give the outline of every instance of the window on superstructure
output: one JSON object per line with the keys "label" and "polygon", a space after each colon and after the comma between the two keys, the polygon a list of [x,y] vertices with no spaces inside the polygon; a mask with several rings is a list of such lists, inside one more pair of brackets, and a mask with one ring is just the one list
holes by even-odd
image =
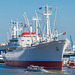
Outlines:
{"label": "window on superstructure", "polygon": [[10,42],[18,42],[18,40],[10,40]]}
{"label": "window on superstructure", "polygon": [[29,36],[22,36],[25,37],[31,37]]}

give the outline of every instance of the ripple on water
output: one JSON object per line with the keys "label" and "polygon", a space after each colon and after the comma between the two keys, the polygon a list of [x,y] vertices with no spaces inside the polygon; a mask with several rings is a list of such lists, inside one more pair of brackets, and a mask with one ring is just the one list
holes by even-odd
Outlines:
{"label": "ripple on water", "polygon": [[25,68],[17,67],[6,66],[4,63],[1,63],[0,66],[0,75],[75,75],[75,70],[74,69],[70,69],[66,67],[65,68],[64,66],[62,71],[58,70],[49,70],[48,68],[48,72],[36,72],[26,71],[26,69]]}

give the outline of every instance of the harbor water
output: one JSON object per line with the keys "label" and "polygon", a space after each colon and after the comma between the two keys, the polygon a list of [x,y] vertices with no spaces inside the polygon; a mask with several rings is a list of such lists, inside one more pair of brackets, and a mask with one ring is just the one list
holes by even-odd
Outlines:
{"label": "harbor water", "polygon": [[70,69],[66,67],[65,68],[64,66],[62,71],[58,70],[52,70],[48,69],[48,72],[36,72],[26,71],[26,69],[25,68],[17,67],[6,66],[5,63],[0,63],[0,75],[75,75],[75,69]]}

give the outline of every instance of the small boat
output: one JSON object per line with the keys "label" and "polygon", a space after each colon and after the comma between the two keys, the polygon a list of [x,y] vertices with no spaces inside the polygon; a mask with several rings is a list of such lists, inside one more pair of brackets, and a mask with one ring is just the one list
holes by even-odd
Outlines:
{"label": "small boat", "polygon": [[66,65],[68,68],[75,69],[75,56],[74,58],[73,56],[69,58],[67,64]]}
{"label": "small boat", "polygon": [[75,69],[75,64],[74,66],[70,64],[67,64],[67,67],[73,69]]}
{"label": "small boat", "polygon": [[73,66],[75,66],[75,56],[73,57],[74,56],[70,56],[70,58],[69,58],[67,63]]}
{"label": "small boat", "polygon": [[27,67],[27,71],[41,71],[45,72],[48,71],[43,68],[45,67],[42,67],[30,65],[30,66]]}

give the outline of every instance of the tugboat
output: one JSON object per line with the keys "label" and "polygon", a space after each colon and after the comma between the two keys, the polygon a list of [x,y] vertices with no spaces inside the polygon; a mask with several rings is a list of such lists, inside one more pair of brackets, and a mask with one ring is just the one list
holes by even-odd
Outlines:
{"label": "tugboat", "polygon": [[27,71],[39,71],[46,72],[48,71],[43,68],[45,67],[42,67],[30,65],[30,66],[27,67]]}

